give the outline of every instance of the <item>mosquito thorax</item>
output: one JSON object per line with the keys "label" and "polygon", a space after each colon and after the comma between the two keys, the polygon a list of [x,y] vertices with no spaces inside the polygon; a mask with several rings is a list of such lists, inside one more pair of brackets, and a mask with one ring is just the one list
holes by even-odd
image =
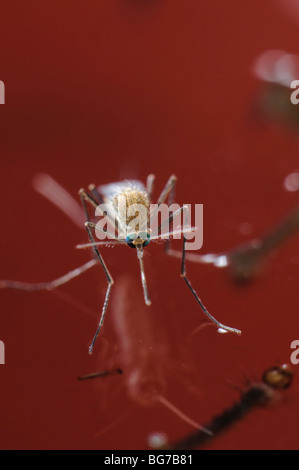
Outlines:
{"label": "mosquito thorax", "polygon": [[126,236],[126,241],[128,245],[129,246],[133,248],[142,247],[144,247],[148,245],[150,241],[150,234],[147,232],[139,232],[141,233],[137,233],[131,234]]}
{"label": "mosquito thorax", "polygon": [[[143,217],[145,217],[143,221],[147,220],[147,216],[149,211],[150,203],[149,197],[146,191],[142,191],[133,186],[125,188],[120,192],[114,196],[113,201],[113,205],[123,225],[128,227],[135,219],[136,215],[136,211],[143,210]],[[133,208],[136,207],[136,210]]]}

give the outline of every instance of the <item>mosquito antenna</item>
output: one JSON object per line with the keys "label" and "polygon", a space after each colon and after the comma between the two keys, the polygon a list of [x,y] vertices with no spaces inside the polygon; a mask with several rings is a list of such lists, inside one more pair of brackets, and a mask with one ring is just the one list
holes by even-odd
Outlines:
{"label": "mosquito antenna", "polygon": [[141,275],[141,279],[144,293],[144,297],[146,305],[151,305],[151,300],[150,300],[148,291],[146,279],[144,270],[143,255],[143,250],[141,246],[141,248],[137,247],[137,256],[139,260]]}

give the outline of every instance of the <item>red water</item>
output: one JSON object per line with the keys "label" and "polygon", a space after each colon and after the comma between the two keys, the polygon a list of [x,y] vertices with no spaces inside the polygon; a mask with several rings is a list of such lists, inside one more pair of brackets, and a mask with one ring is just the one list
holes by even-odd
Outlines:
{"label": "red water", "polygon": [[[283,125],[254,121],[250,112],[259,84],[251,72],[252,61],[266,49],[275,48],[299,54],[297,17],[284,10],[283,2],[273,0],[242,2],[236,0],[207,2],[170,0],[133,0],[101,1],[53,0],[50,5],[34,0],[27,2],[6,2],[1,6],[0,75],[6,86],[6,104],[0,108],[1,189],[1,255],[0,278],[37,282],[55,278],[89,260],[89,252],[76,251],[73,246],[88,239],[85,234],[32,189],[31,181],[36,172],[48,172],[76,196],[79,188],[129,178],[145,179],[148,173],[156,173],[156,197],[171,174],[178,176],[177,203],[204,203],[204,244],[202,252],[223,251],[266,231],[297,203],[298,195],[284,191],[283,179],[299,167],[299,143],[294,131]],[[5,342],[6,364],[0,367],[0,448],[5,449],[134,449],[147,448],[147,437],[158,430],[177,440],[192,429],[158,402],[145,407],[128,392],[125,374],[84,382],[77,381],[77,376],[110,366],[121,367],[122,358],[109,308],[103,334],[91,358],[87,350],[96,326],[106,286],[105,276],[97,266],[90,272],[59,289],[58,293],[1,291],[0,339]],[[158,333],[152,345],[162,352],[165,365],[165,397],[197,422],[204,423],[239,397],[227,381],[243,386],[245,374],[258,379],[265,368],[290,359],[290,343],[298,337],[299,234],[293,237],[271,257],[261,276],[246,287],[233,284],[227,272],[208,266],[187,264],[189,278],[211,312],[222,322],[242,330],[242,336],[220,335],[210,326],[190,336],[204,316],[180,276],[180,261],[166,257],[161,246],[149,244],[145,263],[153,305],[139,315],[151,315],[151,325]],[[259,409],[206,447],[216,449],[298,449],[298,377],[293,385],[271,409]],[[115,280],[126,272],[133,285],[127,301],[136,306],[143,295],[136,256],[128,247],[104,248],[102,254]],[[252,232],[246,236],[238,230],[243,223],[251,224]],[[121,303],[111,302],[110,310]]]}

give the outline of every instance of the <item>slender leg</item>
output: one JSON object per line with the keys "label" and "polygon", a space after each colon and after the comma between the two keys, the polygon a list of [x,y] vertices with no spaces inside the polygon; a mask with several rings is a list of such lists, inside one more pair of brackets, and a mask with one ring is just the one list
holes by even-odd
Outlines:
{"label": "slender leg", "polygon": [[[95,244],[108,244],[112,242],[117,243],[125,242],[125,239],[121,239],[116,237],[114,233],[105,228],[100,227],[96,224],[92,222],[88,221],[89,223],[89,227],[102,232],[103,233],[107,236],[108,234],[109,238],[108,237],[105,243],[104,241],[97,243],[99,242],[95,242]],[[87,244],[80,244],[75,247],[79,248],[85,248],[89,246],[94,246],[94,244],[89,243]]]}
{"label": "slender leg", "polygon": [[[185,247],[186,243],[186,238],[183,232],[183,247],[181,267],[181,275],[190,290],[199,304],[201,308],[204,313],[212,322],[218,326],[218,328],[238,334],[242,334],[240,330],[223,325],[210,314],[195,291],[186,275],[186,251]],[[158,201],[158,205],[162,203],[166,198],[168,194],[171,205],[173,202],[174,194],[176,178],[172,176],[169,180],[161,194]],[[165,223],[168,223],[174,219],[178,213],[185,211],[187,217],[188,207],[186,206],[181,206],[178,210],[171,214],[168,220],[164,222],[158,227],[157,232],[158,234],[161,229]],[[166,249],[166,253],[170,252],[169,240],[167,240]]]}
{"label": "slender leg", "polygon": [[98,260],[92,259],[80,267],[73,270],[64,275],[63,276],[51,281],[32,284],[23,282],[8,280],[4,280],[0,281],[0,289],[5,288],[28,291],[51,290],[68,282],[74,278],[78,276],[89,269],[96,264]]}
{"label": "slender leg", "polygon": [[[100,318],[98,326],[95,334],[91,343],[89,347],[89,354],[92,354],[95,342],[98,336],[103,325],[112,286],[114,282],[102,257],[97,246],[93,245],[92,249],[96,258],[100,263],[105,273],[108,285],[107,288]],[[86,202],[88,201],[93,207],[97,207],[97,201],[92,197],[82,188],[79,192],[84,210],[87,220],[85,224],[89,239],[92,244],[95,244],[96,242],[92,233],[91,228],[95,229],[96,225],[90,221],[90,218]]]}
{"label": "slender leg", "polygon": [[[181,275],[190,290],[199,304],[202,310],[207,317],[215,324],[220,328],[224,330],[232,332],[237,334],[241,334],[240,330],[224,325],[219,322],[210,314],[195,291],[186,275],[186,251],[185,247],[186,243],[186,238],[182,230],[183,236],[183,248],[181,266]],[[178,210],[171,214],[168,221],[166,221],[159,226],[157,230],[158,234],[164,224],[168,223],[170,221],[174,218],[181,212],[185,212],[187,220],[188,206],[181,206]],[[169,251],[169,246],[165,252]]]}
{"label": "slender leg", "polygon": [[177,179],[175,175],[172,175],[169,179],[161,193],[158,199],[157,203],[157,207],[155,211],[150,215],[150,225],[156,214],[159,209],[159,207],[166,199],[169,194],[170,198],[169,203],[171,204],[174,197],[174,193],[176,181]]}
{"label": "slender leg", "polygon": [[149,196],[150,201],[152,200],[153,184],[154,186],[155,175],[151,174],[149,176],[148,174],[147,180],[146,189]]}
{"label": "slender leg", "polygon": [[[157,227],[156,231],[152,234],[152,238],[154,239],[156,238],[160,238],[159,233],[163,227],[167,224],[171,223],[180,213],[186,210],[187,206],[181,206],[181,207],[171,214],[168,219],[163,222]],[[163,235],[163,234],[162,233],[161,238],[163,238]],[[165,237],[167,234],[164,235]],[[183,232],[183,231],[184,230],[180,231]],[[168,240],[167,240],[168,242],[170,241]]]}
{"label": "slender leg", "polygon": [[95,209],[99,205],[98,202],[83,189],[81,189],[80,188],[79,193],[84,211],[86,218],[86,219],[89,223],[90,219],[90,215],[87,206],[86,202],[88,201]]}
{"label": "slender leg", "polygon": [[[168,195],[168,201],[169,207],[174,201],[175,187],[177,179],[176,175],[172,175],[167,182],[158,199],[157,203],[158,207],[157,208],[150,217],[150,226],[156,214],[160,205],[166,200],[166,199]],[[165,249],[166,253],[169,248],[170,242],[170,240],[166,240],[165,247]],[[162,223],[158,229],[158,234],[161,229]],[[170,219],[169,217],[168,224],[174,218]]]}
{"label": "slender leg", "polygon": [[[193,253],[185,253],[185,259],[192,262],[203,264],[213,264],[218,267],[224,267],[228,266],[228,258],[227,254],[223,253],[219,254],[207,254],[201,255]],[[181,259],[182,254],[181,251],[171,248],[171,240],[170,238],[166,240],[165,247],[165,252],[167,255]],[[172,219],[178,214],[174,213]],[[161,229],[161,225],[158,229],[159,230]],[[180,232],[183,233],[183,230]],[[173,199],[171,203],[173,203]],[[174,195],[174,190],[173,193]],[[173,197],[175,196],[170,196]]]}
{"label": "slender leg", "polygon": [[[90,221],[91,219],[87,206],[87,202],[91,204],[92,207],[96,209],[99,205],[103,203],[102,197],[101,196],[98,192],[95,186],[96,185],[90,185],[89,188],[93,194],[93,196],[87,193],[87,191],[83,189],[80,189],[79,193],[86,218],[87,221]],[[111,213],[108,209],[105,215],[106,215],[110,221],[114,229],[118,232],[118,226],[117,222]],[[97,199],[100,201],[102,202],[98,202]],[[112,237],[115,238],[115,236]],[[106,208],[107,210],[107,205]],[[108,229],[107,232],[108,234]]]}
{"label": "slender leg", "polygon": [[[175,175],[172,175],[169,179],[159,197],[158,200],[157,204],[159,205],[163,203],[166,199],[168,195],[169,194],[173,193],[173,197],[174,195],[174,191],[177,178]],[[174,201],[170,202],[171,203]]]}
{"label": "slender leg", "polygon": [[205,315],[219,328],[223,330],[224,330],[238,334],[241,334],[241,331],[237,329],[233,328],[232,328],[221,323],[212,316],[208,311],[192,286],[186,274],[186,268],[185,249],[186,239],[184,235],[183,236],[183,250],[182,254],[181,271],[181,275],[193,295],[200,306]]}
{"label": "slender leg", "polygon": [[98,191],[95,184],[90,184],[88,188],[92,194],[94,198],[94,199],[98,201],[98,204],[102,204],[103,203],[103,199],[101,195]]}
{"label": "slender leg", "polygon": [[[110,295],[111,288],[114,282],[112,277],[109,272],[103,259],[97,247],[93,245],[93,250],[101,265],[105,273],[107,280],[108,285],[106,291],[105,298],[98,326],[96,332],[92,341],[89,347],[89,354],[92,354],[94,345],[97,338],[103,325],[106,312]],[[91,243],[96,243],[90,227],[94,228],[94,224],[88,221],[85,224],[88,234]]]}
{"label": "slender leg", "polygon": [[[168,197],[168,203],[170,207],[174,202],[175,196],[175,190],[176,182],[177,178],[174,176],[172,176],[169,181],[168,184],[170,184],[170,189]],[[171,240],[170,238],[166,240],[165,247],[165,252],[166,250],[166,253],[170,246],[170,240]],[[175,218],[175,216],[173,213],[173,218]]]}

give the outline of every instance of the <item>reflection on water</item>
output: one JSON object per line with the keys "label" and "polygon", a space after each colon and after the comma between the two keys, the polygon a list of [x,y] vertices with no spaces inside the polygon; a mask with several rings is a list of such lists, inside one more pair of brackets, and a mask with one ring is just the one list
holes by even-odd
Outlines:
{"label": "reflection on water", "polygon": [[291,102],[291,96],[292,92],[298,93],[290,87],[292,82],[299,79],[299,56],[287,53],[281,50],[267,50],[258,57],[253,65],[253,74],[261,81],[261,86],[254,103],[254,114],[260,119],[270,122],[276,122],[287,126],[297,131],[299,124],[299,110],[297,106]]}
{"label": "reflection on water", "polygon": [[[218,268],[227,268],[235,281],[249,281],[261,271],[269,255],[283,243],[287,241],[299,228],[299,204],[296,204],[294,208],[279,222],[265,234],[259,238],[255,238],[228,251],[229,252],[216,254],[212,253],[201,255],[190,253],[186,253],[186,259],[192,262],[206,264],[211,264]],[[299,187],[299,173],[292,173],[285,179],[284,186],[290,191],[296,191]],[[169,254],[178,258],[181,256],[180,252],[174,250],[170,250]]]}

